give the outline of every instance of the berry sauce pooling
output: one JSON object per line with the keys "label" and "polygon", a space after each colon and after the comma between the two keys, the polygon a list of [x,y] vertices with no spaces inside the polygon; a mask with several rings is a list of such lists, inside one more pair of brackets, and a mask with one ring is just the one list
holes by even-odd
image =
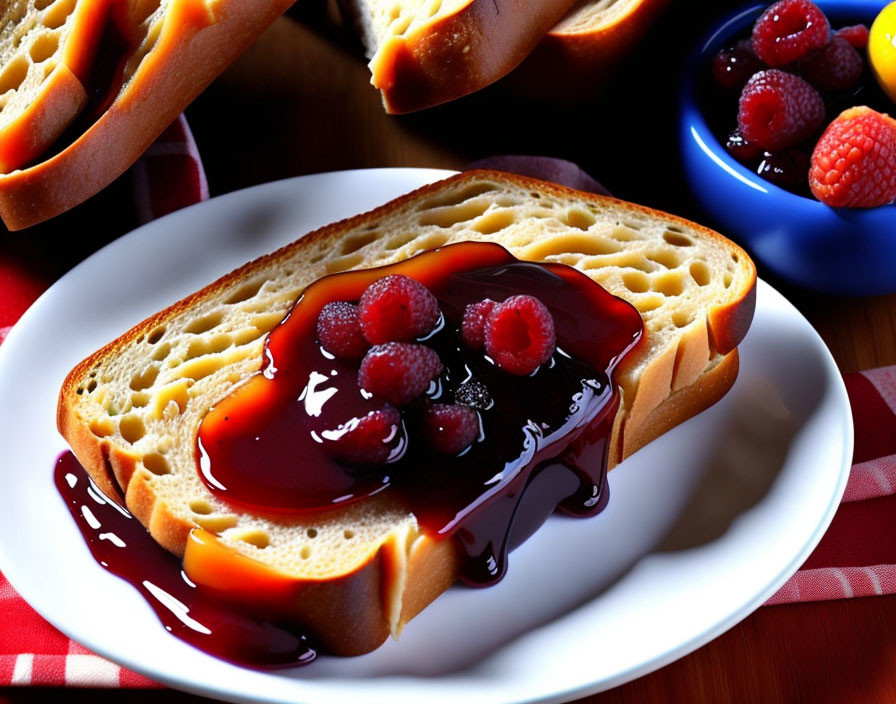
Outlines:
{"label": "berry sauce pooling", "polygon": [[[291,514],[327,510],[386,490],[407,503],[424,531],[438,538],[456,534],[468,556],[463,577],[470,584],[489,584],[503,577],[508,549],[526,538],[558,505],[568,513],[590,516],[605,505],[606,442],[618,403],[618,392],[610,380],[613,368],[644,334],[640,315],[631,305],[610,295],[581,272],[562,265],[519,262],[497,244],[463,243],[421,255],[391,267],[333,275],[311,285],[281,325],[273,330],[266,344],[263,369],[209,412],[200,426],[196,457],[209,490],[231,503],[262,512]],[[435,330],[416,342],[436,351],[444,368],[423,395],[402,408],[402,428],[388,463],[376,465],[347,464],[326,448],[328,441],[355,420],[385,407],[385,402],[359,388],[357,361],[337,359],[322,349],[314,333],[319,311],[330,301],[357,301],[371,283],[395,272],[421,282],[437,299],[442,318]],[[556,328],[557,350],[532,375],[518,376],[500,369],[482,351],[469,349],[461,339],[461,322],[466,306],[487,299],[501,302],[520,293],[536,297],[549,308]],[[438,452],[426,441],[427,429],[422,426],[430,404],[469,404],[472,397],[480,424],[479,438],[457,456]],[[543,472],[546,466],[560,463],[566,470]],[[537,493],[525,491],[542,474]]]}
{"label": "berry sauce pooling", "polygon": [[261,668],[290,667],[308,664],[317,656],[305,637],[293,628],[241,610],[230,600],[222,600],[188,580],[181,568],[180,560],[154,541],[140,522],[124,509],[105,497],[91,480],[72,453],[66,452],[58,459],[54,472],[55,484],[96,561],[106,569],[134,586],[147,601],[168,631],[180,639],[214,656],[242,665]]}

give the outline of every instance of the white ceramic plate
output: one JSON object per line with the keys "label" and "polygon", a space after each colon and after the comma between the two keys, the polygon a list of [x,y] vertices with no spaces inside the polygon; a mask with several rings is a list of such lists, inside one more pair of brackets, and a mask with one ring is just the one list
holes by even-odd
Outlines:
{"label": "white ceramic plate", "polygon": [[760,281],[755,322],[741,349],[742,369],[736,385],[723,401],[642,450],[612,473],[610,507],[594,520],[555,518],[511,556],[508,578],[486,591],[452,588],[409,625],[399,643],[389,642],[373,654],[353,659],[323,658],[308,668],[269,673],[239,668],[205,655],[169,635],[136,591],[95,564],[54,488],[51,476],[55,459],[66,447],[54,428],[56,393],[67,371],[82,358],[141,319],[243,263],[325,223],[359,212],[447,174],[430,170],[398,169],[322,174],[270,184],[225,196],[166,217],[123,237],[84,262],[53,286],[19,322],[0,349],[0,568],[20,593],[61,631],[102,655],[170,686],[234,701],[306,702],[473,703],[564,701],[617,685],[679,658],[731,627],[764,602],[799,566],[827,528],[844,488],[852,451],[851,417],[844,388],[828,350],[802,316],[772,288]]}

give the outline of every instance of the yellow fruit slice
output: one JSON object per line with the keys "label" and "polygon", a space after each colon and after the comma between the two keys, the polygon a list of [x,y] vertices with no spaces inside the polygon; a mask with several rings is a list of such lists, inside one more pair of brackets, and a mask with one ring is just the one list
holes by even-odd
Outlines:
{"label": "yellow fruit slice", "polygon": [[870,28],[868,48],[869,61],[876,79],[884,91],[892,99],[896,103],[896,2],[892,2],[881,10]]}

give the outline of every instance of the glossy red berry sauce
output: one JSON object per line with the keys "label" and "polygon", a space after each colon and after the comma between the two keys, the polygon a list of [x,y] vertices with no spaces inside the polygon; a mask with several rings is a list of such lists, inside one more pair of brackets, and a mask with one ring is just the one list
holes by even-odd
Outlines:
{"label": "glossy red berry sauce", "polygon": [[300,630],[242,610],[230,600],[226,601],[197,586],[185,576],[179,559],[156,543],[142,525],[128,512],[102,494],[72,453],[66,452],[58,459],[54,472],[55,484],[96,561],[107,570],[131,584],[146,600],[167,630],[176,637],[214,656],[245,666],[267,668],[305,665],[314,660],[317,654]]}
{"label": "glossy red berry sauce", "polygon": [[[558,507],[571,514],[592,515],[605,505],[606,442],[618,403],[618,392],[611,380],[612,371],[643,335],[642,319],[633,306],[611,295],[578,270],[562,265],[519,262],[498,244],[462,243],[423,254],[391,267],[332,275],[312,284],[266,342],[263,368],[207,414],[198,432],[197,461],[209,490],[230,503],[267,514],[291,514],[328,510],[386,490],[406,503],[426,533],[438,537],[457,536],[468,556],[462,578],[475,585],[491,584],[504,576],[507,550],[527,537]],[[331,449],[342,428],[386,406],[359,386],[357,360],[341,360],[323,350],[315,333],[320,310],[333,301],[357,302],[369,285],[389,274],[403,274],[425,285],[437,299],[441,318],[434,331],[415,341],[437,352],[444,369],[423,395],[401,408],[401,420],[388,461],[377,464],[350,463]],[[558,349],[530,375],[514,375],[500,368],[481,350],[471,350],[462,342],[461,325],[466,306],[488,299],[500,302],[522,293],[542,301],[553,317]],[[448,454],[426,441],[428,430],[420,425],[432,404],[469,404],[471,397],[479,418],[480,436],[458,455]],[[563,467],[544,474],[538,492],[526,492],[549,464]]]}

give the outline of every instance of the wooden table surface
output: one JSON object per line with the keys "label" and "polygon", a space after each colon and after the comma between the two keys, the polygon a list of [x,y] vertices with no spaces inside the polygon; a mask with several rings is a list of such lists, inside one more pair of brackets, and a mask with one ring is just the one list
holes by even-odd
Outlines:
{"label": "wooden table surface", "polygon": [[[385,116],[355,40],[330,24],[328,10],[316,0],[306,0],[278,22],[186,111],[202,155],[213,194],[295,175],[351,168],[398,166],[460,168],[474,160],[500,153],[540,154],[567,158],[580,164],[618,196],[701,221],[701,215],[684,188],[678,169],[675,136],[675,92],[683,54],[711,22],[734,4],[719,0],[708,15],[679,0],[602,89],[581,86],[586,102],[576,105],[544,104],[517,99],[501,84],[474,96],[419,114],[400,117]],[[659,671],[610,691],[580,701],[594,703],[660,701],[691,702],[896,702],[896,596],[762,608],[715,641]],[[763,271],[759,272],[790,298],[818,330],[844,373],[896,363],[896,295],[856,299],[836,298],[798,291]],[[176,693],[17,689],[0,692],[0,703],[42,701],[49,693],[61,701],[193,702],[201,699]],[[71,263],[90,252],[72,245]],[[35,245],[20,240],[24,255]]]}

